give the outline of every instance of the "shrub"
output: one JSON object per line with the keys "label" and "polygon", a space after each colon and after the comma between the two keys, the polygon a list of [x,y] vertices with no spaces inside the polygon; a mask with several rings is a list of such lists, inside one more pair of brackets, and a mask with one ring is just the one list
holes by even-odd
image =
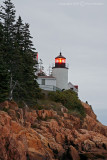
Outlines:
{"label": "shrub", "polygon": [[50,99],[56,102],[60,102],[61,103],[72,113],[73,112],[77,112],[77,113],[81,115],[79,116],[85,117],[85,112],[84,108],[81,103],[81,102],[78,97],[76,93],[70,90],[66,90],[64,91],[60,92],[62,91],[51,92],[50,91],[48,95]]}

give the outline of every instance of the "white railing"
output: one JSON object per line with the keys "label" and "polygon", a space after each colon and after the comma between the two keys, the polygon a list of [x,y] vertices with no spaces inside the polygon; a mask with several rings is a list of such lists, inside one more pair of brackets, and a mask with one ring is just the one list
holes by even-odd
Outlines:
{"label": "white railing", "polygon": [[[69,68],[69,64],[67,62],[65,65],[66,68]],[[52,68],[56,66],[54,65],[56,64],[52,63]]]}
{"label": "white railing", "polygon": [[44,90],[53,91],[57,91],[57,90],[61,91],[61,89],[55,86],[51,85],[39,85],[40,88]]}

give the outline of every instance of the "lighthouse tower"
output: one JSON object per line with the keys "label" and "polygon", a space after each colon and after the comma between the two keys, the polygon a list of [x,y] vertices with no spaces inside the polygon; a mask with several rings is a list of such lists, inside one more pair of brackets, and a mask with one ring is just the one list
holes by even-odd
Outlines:
{"label": "lighthouse tower", "polygon": [[60,88],[61,89],[68,89],[68,68],[66,66],[66,58],[62,56],[62,55],[61,51],[59,56],[55,58],[55,67],[52,68],[52,76],[56,78],[56,87]]}

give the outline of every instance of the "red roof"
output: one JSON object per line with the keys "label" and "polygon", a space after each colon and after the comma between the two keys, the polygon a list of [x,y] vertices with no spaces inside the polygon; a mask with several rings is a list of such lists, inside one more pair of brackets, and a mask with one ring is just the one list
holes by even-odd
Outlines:
{"label": "red roof", "polygon": [[78,89],[78,85],[74,85],[75,88]]}

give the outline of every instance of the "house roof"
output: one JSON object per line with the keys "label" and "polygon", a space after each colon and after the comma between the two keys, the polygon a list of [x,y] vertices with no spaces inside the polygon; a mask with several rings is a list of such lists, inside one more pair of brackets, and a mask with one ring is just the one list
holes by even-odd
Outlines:
{"label": "house roof", "polygon": [[44,78],[53,79],[57,79],[55,77],[51,76],[38,76],[38,78]]}
{"label": "house roof", "polygon": [[78,89],[78,85],[74,85],[75,88]]}
{"label": "house roof", "polygon": [[78,85],[74,85],[70,82],[69,81],[68,85],[72,85],[71,86],[76,88],[78,91]]}

